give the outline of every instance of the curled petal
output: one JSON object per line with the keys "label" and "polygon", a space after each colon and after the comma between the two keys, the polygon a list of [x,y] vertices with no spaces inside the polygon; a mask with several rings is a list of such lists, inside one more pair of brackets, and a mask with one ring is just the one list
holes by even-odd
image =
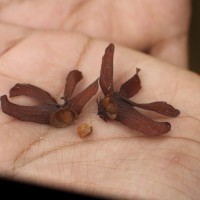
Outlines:
{"label": "curled petal", "polygon": [[105,96],[106,95],[111,95],[113,92],[113,64],[114,48],[114,44],[111,43],[107,48],[106,47],[105,53],[102,59],[102,63],[101,67],[100,78],[99,80],[101,88]]}
{"label": "curled petal", "polygon": [[83,77],[81,72],[77,70],[72,70],[74,71],[70,71],[66,79],[66,81],[64,93],[64,97],[63,97],[65,101],[69,100],[72,95],[73,92],[75,87],[77,84]]}
{"label": "curled petal", "polygon": [[138,111],[125,102],[121,102],[119,103],[118,104],[118,112],[116,117],[116,121],[118,121],[122,123],[130,128],[141,132],[148,136],[156,136],[164,134],[170,131],[171,130],[171,126],[170,123],[166,122],[156,122],[138,112]]}
{"label": "curled petal", "polygon": [[44,104],[36,106],[25,106],[17,105],[13,103],[9,102],[9,101],[6,95],[2,95],[4,96],[1,96],[1,103],[2,111],[6,114],[11,116],[19,120],[23,121],[34,122],[44,124],[49,124],[50,115],[57,110],[57,106],[56,105],[48,104]]}
{"label": "curled petal", "polygon": [[130,105],[141,108],[147,110],[153,111],[158,113],[161,114],[171,117],[175,117],[179,115],[180,113],[180,111],[169,104],[165,103],[167,102],[160,101],[144,104],[138,104],[127,99],[122,98],[124,99],[122,100],[124,100],[130,104]]}
{"label": "curled petal", "polygon": [[23,84],[17,83],[15,86],[10,89],[10,97],[13,97],[23,95],[31,97],[42,103],[47,104],[57,104],[56,100],[47,92],[40,88],[32,85],[30,84]]}
{"label": "curled petal", "polygon": [[87,102],[97,93],[98,87],[98,79],[95,81],[85,89],[69,101],[69,106],[71,106],[71,108],[76,114],[80,114],[81,111]]}
{"label": "curled petal", "polygon": [[136,74],[131,78],[123,84],[122,85],[120,89],[120,95],[126,98],[130,98],[137,94],[142,87],[141,86],[141,82],[139,77],[138,74],[140,70],[140,69],[137,68],[136,70]]}

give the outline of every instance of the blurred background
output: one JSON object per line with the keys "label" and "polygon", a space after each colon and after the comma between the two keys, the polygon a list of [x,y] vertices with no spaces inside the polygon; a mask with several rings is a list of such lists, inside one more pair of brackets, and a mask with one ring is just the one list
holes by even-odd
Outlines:
{"label": "blurred background", "polygon": [[190,27],[189,46],[189,63],[190,69],[200,74],[200,0],[193,0],[192,3],[192,14]]}

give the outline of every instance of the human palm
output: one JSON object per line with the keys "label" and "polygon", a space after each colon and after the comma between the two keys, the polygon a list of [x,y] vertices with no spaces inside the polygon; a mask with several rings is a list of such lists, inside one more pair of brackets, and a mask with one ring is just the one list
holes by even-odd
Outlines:
{"label": "human palm", "polygon": [[[152,34],[154,28],[150,29],[151,37],[142,39],[144,30],[149,30],[144,27],[134,35],[135,27],[127,30],[127,34],[118,34],[116,26],[107,28],[103,25],[111,21],[98,23],[100,28],[95,34],[90,32],[92,26],[83,17],[82,26],[70,27],[64,20],[71,21],[70,17],[66,19],[67,13],[62,19],[60,12],[49,23],[48,16],[42,21],[44,12],[37,16],[34,11],[34,7],[29,7],[29,0],[19,4],[10,4],[3,10],[1,18],[1,42],[0,76],[1,80],[0,94],[7,94],[12,86],[19,82],[32,84],[41,87],[50,93],[60,102],[63,94],[65,79],[70,70],[75,69],[82,71],[84,78],[76,88],[75,93],[81,90],[95,80],[99,75],[102,57],[108,42],[101,40],[110,40],[123,46],[117,45],[114,57],[114,85],[117,90],[122,83],[135,74],[135,67],[141,68],[140,76],[142,84],[142,89],[134,98],[134,102],[145,103],[161,100],[166,101],[181,111],[181,115],[176,118],[167,118],[151,112],[143,113],[156,121],[169,121],[173,129],[167,134],[160,137],[149,138],[116,122],[110,122],[106,123],[97,116],[96,98],[102,94],[100,90],[96,96],[85,106],[77,122],[67,128],[59,129],[44,125],[19,121],[0,112],[1,133],[0,164],[1,175],[9,176],[31,182],[98,194],[103,194],[125,198],[131,198],[135,196],[160,199],[163,193],[170,194],[164,199],[197,199],[200,194],[198,189],[199,183],[198,175],[200,170],[199,159],[200,125],[199,127],[200,114],[198,110],[200,102],[200,81],[199,76],[191,72],[167,63],[175,63],[181,66],[186,66],[185,51],[185,45],[184,41],[177,44],[176,49],[179,60],[169,56],[167,44],[159,48],[154,42],[150,44],[154,36],[157,41],[156,35]],[[93,127],[92,135],[84,139],[80,139],[76,132],[77,125],[83,122],[90,123]],[[25,4],[27,6],[20,18],[13,18],[8,13],[18,5],[21,10]],[[24,97],[13,98],[13,102],[24,105],[36,104],[31,100]],[[186,36],[187,24],[184,31],[181,23],[185,19],[180,17],[180,21],[171,25],[179,24],[179,33]],[[59,1],[64,5],[68,5],[75,14],[77,8],[72,1]],[[86,9],[91,4],[95,7],[91,1],[82,1],[81,9]],[[30,22],[22,21],[29,11],[29,17],[33,12]],[[52,5],[47,6],[47,1],[42,1],[47,14]],[[160,60],[144,54],[139,51],[146,51],[160,59]],[[167,33],[160,32],[157,36],[164,40]],[[125,19],[127,13],[121,16],[121,20]],[[133,23],[140,24],[140,18]],[[15,26],[6,24],[6,22],[14,23]],[[110,10],[104,10],[105,16]],[[157,47],[157,51],[149,51],[155,48]],[[126,1],[130,6],[132,1]],[[82,12],[77,16],[84,16]],[[60,24],[65,24],[61,29]]]}

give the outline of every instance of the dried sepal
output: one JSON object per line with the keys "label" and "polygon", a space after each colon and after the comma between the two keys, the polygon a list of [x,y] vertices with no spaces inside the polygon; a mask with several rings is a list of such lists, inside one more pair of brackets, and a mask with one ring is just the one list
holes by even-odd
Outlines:
{"label": "dried sepal", "polygon": [[80,113],[87,102],[97,93],[98,87],[98,79],[91,84],[85,89],[82,91],[69,101],[69,105],[71,106],[72,110],[76,112],[77,114],[81,114]]}
{"label": "dried sepal", "polygon": [[138,67],[136,70],[136,74],[131,78],[123,84],[122,84],[120,88],[120,92],[121,96],[126,98],[130,98],[137,94],[141,88],[142,88],[140,79],[138,75],[138,74],[140,70]]}
{"label": "dried sepal", "polygon": [[140,104],[133,102],[127,99],[123,98],[123,100],[129,103],[130,105],[140,108],[147,110],[153,111],[158,113],[161,114],[171,117],[175,117],[179,115],[180,113],[180,111],[179,110],[175,108],[171,105],[167,103],[162,101],[152,102],[153,103]]}
{"label": "dried sepal", "polygon": [[68,101],[71,97],[75,87],[77,84],[83,77],[81,72],[77,70],[73,70],[71,71],[70,71],[66,79],[66,82],[64,91],[64,95],[63,99],[66,101]]}
{"label": "dried sepal", "polygon": [[108,95],[113,93],[113,62],[114,50],[114,46],[115,45],[111,44],[106,48],[105,53],[105,54],[102,59],[101,72],[100,71],[101,75],[99,81],[101,88],[104,94],[104,95]]}
{"label": "dried sepal", "polygon": [[48,104],[43,104],[36,106],[24,106],[15,104],[10,102],[5,94],[1,98],[2,111],[6,114],[11,116],[17,119],[22,121],[33,122],[44,124],[50,124],[49,120],[50,114],[54,112],[58,109],[57,106],[58,105]]}
{"label": "dried sepal", "polygon": [[40,88],[30,84],[23,84],[17,83],[15,86],[10,89],[10,97],[12,97],[24,95],[30,97],[31,97],[42,103],[47,104],[57,104],[56,100],[47,92]]}
{"label": "dried sepal", "polygon": [[116,121],[118,121],[122,123],[130,128],[141,132],[148,136],[155,136],[167,133],[168,132],[171,130],[171,126],[170,123],[166,122],[156,122],[145,116],[132,107],[130,107],[130,105],[124,102],[120,101],[118,104],[118,110],[116,118]]}

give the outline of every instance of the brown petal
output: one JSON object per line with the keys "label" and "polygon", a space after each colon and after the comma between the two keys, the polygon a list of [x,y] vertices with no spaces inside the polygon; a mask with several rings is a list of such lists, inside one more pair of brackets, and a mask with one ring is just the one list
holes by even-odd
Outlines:
{"label": "brown petal", "polygon": [[166,122],[156,122],[145,116],[140,113],[128,104],[127,103],[122,101],[118,103],[118,112],[116,117],[116,121],[118,121],[122,123],[130,128],[141,132],[148,136],[156,136],[164,134],[170,131],[171,130],[171,126],[170,123]]}
{"label": "brown petal", "polygon": [[1,96],[1,101],[2,111],[6,114],[11,116],[19,120],[23,121],[34,122],[44,124],[49,124],[49,122],[50,114],[56,111],[58,106],[50,104],[46,104],[35,106],[25,106],[17,105],[8,101],[8,99],[6,95],[3,96]]}
{"label": "brown petal", "polygon": [[83,77],[81,72],[77,70],[72,70],[74,71],[70,71],[66,79],[66,81],[64,93],[64,97],[63,97],[65,101],[69,100],[72,95],[73,92],[75,87],[77,84]]}
{"label": "brown petal", "polygon": [[130,104],[130,105],[141,108],[147,110],[153,111],[170,117],[175,117],[179,115],[180,113],[180,111],[169,104],[168,104],[165,102],[160,101],[144,104],[138,104],[127,99],[122,98],[124,99],[122,100],[124,100]]}
{"label": "brown petal", "polygon": [[80,114],[81,111],[87,102],[97,93],[98,87],[98,79],[95,81],[85,89],[69,101],[69,105],[70,105],[72,110],[77,114]]}
{"label": "brown petal", "polygon": [[138,74],[140,70],[140,69],[137,68],[136,70],[136,74],[131,78],[123,84],[122,85],[120,89],[120,95],[127,98],[131,98],[132,97],[139,92],[139,91],[142,87],[141,86],[141,82],[139,77]]}
{"label": "brown petal", "polygon": [[106,47],[105,53],[102,59],[102,62],[100,76],[100,80],[99,80],[102,91],[103,91],[104,95],[111,95],[113,92],[113,62],[114,48],[114,44],[111,43],[107,48]]}
{"label": "brown petal", "polygon": [[32,85],[30,84],[23,84],[17,83],[14,87],[10,89],[10,97],[13,97],[23,95],[31,97],[42,103],[51,104],[57,104],[56,100],[47,92],[40,88]]}

